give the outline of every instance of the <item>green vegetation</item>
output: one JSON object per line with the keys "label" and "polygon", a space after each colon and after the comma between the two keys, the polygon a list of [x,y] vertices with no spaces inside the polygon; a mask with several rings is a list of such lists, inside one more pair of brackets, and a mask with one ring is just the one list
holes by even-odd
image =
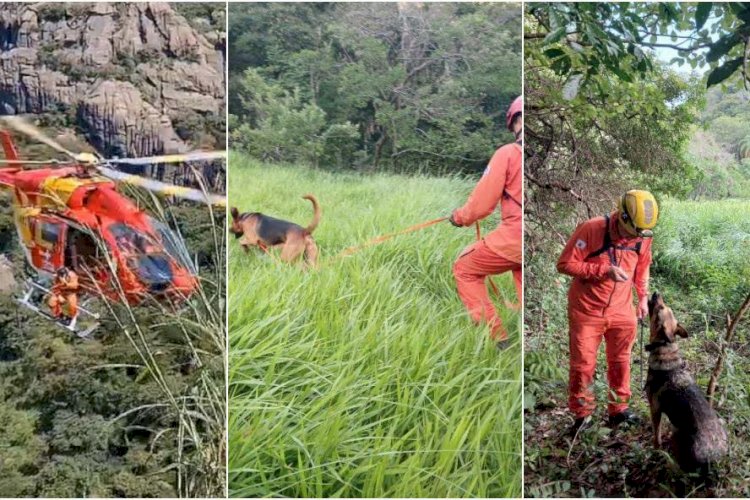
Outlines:
{"label": "green vegetation", "polygon": [[[347,257],[336,257],[347,247],[443,215],[464,201],[475,181],[421,176],[336,174],[294,166],[273,166],[236,154],[231,157],[230,202],[242,211],[258,211],[306,225],[311,217],[310,204],[300,196],[313,192],[322,204],[323,220],[314,235],[321,252],[319,269],[305,271],[301,265],[285,265],[256,249],[245,255],[234,241],[230,242],[229,276],[230,394],[229,444],[230,494],[234,496],[348,497],[517,497],[521,495],[521,396],[519,344],[499,353],[488,339],[488,329],[472,326],[456,294],[450,267],[460,250],[474,240],[473,230],[452,228],[447,222],[370,247]],[[502,296],[496,300],[513,342],[518,342],[519,314],[503,306],[504,301],[517,301],[510,274],[495,278]],[[485,230],[497,224],[495,217],[485,222]]]}
{"label": "green vegetation", "polygon": [[230,83],[229,101],[231,146],[263,161],[308,163],[325,168],[370,170],[387,169],[408,172],[481,171],[497,145],[513,141],[504,124],[506,107],[520,94],[520,13],[519,4],[488,3],[401,3],[294,3],[231,4],[229,35]]}
{"label": "green vegetation", "polygon": [[[223,212],[212,222],[205,208],[183,205],[166,211],[179,218],[179,228],[186,237],[191,252],[197,252],[191,241],[214,241],[212,234],[217,233],[219,245],[213,245],[210,254],[200,253],[203,293],[178,312],[155,307],[93,306],[106,317],[93,339],[83,340],[19,306],[10,296],[0,296],[0,448],[3,459],[0,465],[0,489],[6,496],[69,497],[133,497],[222,496],[225,489],[224,479],[225,429],[225,343],[223,312]],[[23,255],[14,236],[0,251],[9,252],[19,283],[23,278]],[[5,234],[12,226],[8,197],[4,196],[0,230]]]}
{"label": "green vegetation", "polygon": [[[706,39],[711,34],[730,35],[746,22],[745,4],[559,4],[530,4],[525,18],[526,90],[526,189],[525,424],[525,492],[527,496],[748,496],[746,472],[740,464],[747,464],[748,377],[744,349],[750,329],[746,317],[731,342],[724,341],[728,314],[734,314],[750,290],[749,246],[750,172],[744,158],[747,147],[747,92],[742,89],[739,66],[727,70],[740,47]],[[639,343],[635,346],[631,384],[634,408],[645,420],[637,429],[613,431],[604,426],[603,405],[607,389],[602,348],[594,388],[601,402],[593,430],[572,443],[567,430],[573,422],[567,411],[568,330],[566,309],[569,278],[557,274],[554,263],[577,223],[612,210],[622,191],[635,188],[653,190],[663,208],[654,241],[651,289],[660,291],[692,336],[680,343],[681,351],[699,385],[705,389],[720,352],[727,351],[716,397],[716,409],[729,425],[731,455],[719,467],[717,478],[710,486],[679,472],[666,450],[654,450],[640,374]],[[669,65],[657,61],[651,49],[659,46],[682,49]],[[677,73],[675,64],[711,69],[704,77]],[[685,50],[695,44],[711,46],[709,51]]]}

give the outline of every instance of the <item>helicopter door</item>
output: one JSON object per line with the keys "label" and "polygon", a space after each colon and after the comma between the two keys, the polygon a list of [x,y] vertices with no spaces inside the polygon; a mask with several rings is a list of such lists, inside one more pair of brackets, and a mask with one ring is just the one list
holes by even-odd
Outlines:
{"label": "helicopter door", "polygon": [[65,242],[67,230],[67,224],[58,218],[49,216],[42,215],[34,218],[33,224],[34,228],[34,244],[31,249],[32,264],[36,269],[53,273],[64,265],[65,257]]}

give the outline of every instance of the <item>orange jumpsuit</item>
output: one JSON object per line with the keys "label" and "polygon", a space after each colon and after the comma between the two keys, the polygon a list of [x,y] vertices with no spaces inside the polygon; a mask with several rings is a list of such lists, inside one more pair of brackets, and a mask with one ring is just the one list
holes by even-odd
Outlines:
{"label": "orange jumpsuit", "polygon": [[56,277],[52,288],[52,292],[48,303],[54,317],[59,318],[63,316],[63,305],[68,304],[68,310],[67,317],[74,318],[77,314],[77,293],[79,285],[77,276],[75,272],[69,271],[67,278]]}
{"label": "orange jumpsuit", "polygon": [[[557,263],[558,272],[572,276],[573,280],[568,293],[569,344],[570,350],[569,387],[569,408],[576,418],[584,417],[594,413],[595,401],[591,388],[595,372],[597,352],[603,338],[606,342],[607,376],[610,389],[608,411],[611,416],[626,410],[631,395],[630,384],[630,355],[636,336],[636,318],[632,294],[634,287],[639,300],[648,294],[649,268],[652,260],[650,239],[626,237],[621,238],[617,226],[618,212],[613,212],[609,217],[610,248],[602,251],[605,241],[605,217],[596,217],[579,225],[566,245]],[[614,264],[622,268],[629,277],[628,281],[616,282],[607,276],[608,270]]]}
{"label": "orange jumpsuit", "polygon": [[482,177],[464,206],[454,211],[452,215],[454,222],[465,227],[490,215],[499,203],[501,210],[502,220],[498,227],[483,239],[469,246],[463,250],[453,267],[459,296],[474,321],[478,323],[484,321],[490,326],[492,339],[497,340],[508,338],[489,296],[485,281],[487,276],[512,271],[520,303],[522,295],[522,190],[521,149],[520,144],[512,143],[499,148],[491,159]]}

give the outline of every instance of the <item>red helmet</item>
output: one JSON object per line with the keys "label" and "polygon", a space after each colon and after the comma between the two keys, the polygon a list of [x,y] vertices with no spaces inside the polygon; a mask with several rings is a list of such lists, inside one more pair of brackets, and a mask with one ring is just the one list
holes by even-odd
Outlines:
{"label": "red helmet", "polygon": [[523,101],[521,96],[518,96],[512,103],[508,109],[506,116],[506,125],[508,129],[512,131],[511,126],[514,118],[517,114],[521,114],[523,110]]}

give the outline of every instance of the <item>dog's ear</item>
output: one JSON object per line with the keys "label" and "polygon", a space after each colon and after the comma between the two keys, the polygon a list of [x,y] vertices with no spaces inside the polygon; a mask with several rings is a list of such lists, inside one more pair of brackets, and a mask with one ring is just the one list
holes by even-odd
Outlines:
{"label": "dog's ear", "polygon": [[686,329],[680,324],[678,323],[676,328],[675,330],[675,334],[683,338],[688,338],[688,333]]}
{"label": "dog's ear", "polygon": [[235,207],[231,207],[230,210],[231,215],[234,220],[238,219],[239,217],[239,212],[237,208]]}

